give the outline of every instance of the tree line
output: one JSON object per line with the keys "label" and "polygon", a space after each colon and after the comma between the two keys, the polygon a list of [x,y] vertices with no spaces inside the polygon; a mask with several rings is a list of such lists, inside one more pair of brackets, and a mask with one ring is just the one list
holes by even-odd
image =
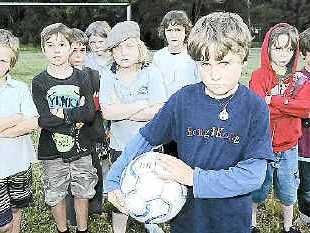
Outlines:
{"label": "tree line", "polygon": [[[310,1],[306,0],[133,0],[129,1],[123,0],[114,0],[112,1],[96,1],[103,3],[113,3],[117,2],[130,3],[132,11],[132,19],[138,22],[141,27],[142,38],[150,48],[155,49],[162,47],[164,42],[158,38],[158,27],[162,18],[168,10],[179,9],[186,11],[193,23],[197,21],[200,17],[214,11],[228,11],[238,13],[250,27],[254,36],[254,41],[262,41],[264,34],[270,27],[279,22],[287,22],[297,27],[300,32],[310,26]],[[91,22],[99,20],[106,20],[112,27],[115,23],[126,20],[126,6],[28,6],[16,5],[14,6],[0,5],[0,27],[8,29],[18,36],[23,44],[32,44],[38,47],[40,40],[40,33],[43,28],[48,25],[57,22],[61,22],[71,27],[75,27],[84,30]],[[55,3],[61,2],[63,3],[72,1],[47,1],[43,0],[38,2]],[[82,1],[85,3],[95,1]],[[24,1],[15,1],[18,2],[26,2]]]}

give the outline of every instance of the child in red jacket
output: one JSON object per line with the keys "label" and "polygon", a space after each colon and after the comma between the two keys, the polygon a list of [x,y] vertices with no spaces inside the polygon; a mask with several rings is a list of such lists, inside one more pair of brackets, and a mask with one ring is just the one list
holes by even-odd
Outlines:
{"label": "child in red jacket", "polygon": [[261,57],[261,67],[253,72],[250,83],[250,88],[258,95],[264,98],[270,109],[270,121],[273,151],[277,161],[268,165],[266,177],[264,183],[260,189],[252,193],[253,202],[252,232],[260,232],[256,225],[256,221],[257,203],[263,202],[267,197],[273,182],[276,196],[281,201],[283,209],[284,227],[283,232],[298,233],[300,231],[292,227],[293,213],[293,206],[297,199],[297,189],[299,184],[298,165],[298,139],[301,135],[301,119],[309,116],[310,91],[309,86],[300,85],[300,81],[296,75],[291,75],[295,72],[299,56],[298,33],[297,28],[285,23],[280,23],[271,28],[266,35],[262,46]]}

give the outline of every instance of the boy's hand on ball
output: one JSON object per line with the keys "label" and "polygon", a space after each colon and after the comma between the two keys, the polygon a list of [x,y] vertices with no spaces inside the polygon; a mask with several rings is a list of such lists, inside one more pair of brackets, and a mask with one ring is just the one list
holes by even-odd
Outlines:
{"label": "boy's hand on ball", "polygon": [[125,204],[124,197],[121,191],[122,190],[117,189],[108,193],[108,201],[112,203],[119,211],[125,214],[129,213],[128,212],[127,208]]}
{"label": "boy's hand on ball", "polygon": [[159,159],[158,165],[162,167],[165,171],[165,173],[162,177],[159,173],[159,176],[161,176],[161,178],[166,179],[173,180],[177,182],[188,186],[192,186],[193,184],[193,177],[194,171],[191,167],[181,160],[176,158],[169,155],[161,155]]}

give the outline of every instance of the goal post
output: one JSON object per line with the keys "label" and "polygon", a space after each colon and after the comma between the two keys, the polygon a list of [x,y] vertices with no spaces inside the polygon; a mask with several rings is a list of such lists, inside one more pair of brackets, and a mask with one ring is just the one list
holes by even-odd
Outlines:
{"label": "goal post", "polygon": [[0,2],[0,7],[3,6],[77,6],[77,7],[81,6],[85,7],[102,6],[122,6],[126,7],[126,18],[127,20],[131,20],[131,5],[129,2],[109,3],[53,3],[33,2]]}

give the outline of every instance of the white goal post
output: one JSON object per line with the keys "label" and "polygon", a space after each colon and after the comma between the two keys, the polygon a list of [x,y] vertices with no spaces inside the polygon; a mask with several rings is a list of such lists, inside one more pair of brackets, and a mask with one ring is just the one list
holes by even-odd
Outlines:
{"label": "white goal post", "polygon": [[126,7],[126,18],[127,20],[131,20],[131,6],[129,2],[127,3],[119,2],[121,3],[51,3],[33,2],[0,2],[0,6],[85,6],[83,7],[92,6],[122,6]]}

